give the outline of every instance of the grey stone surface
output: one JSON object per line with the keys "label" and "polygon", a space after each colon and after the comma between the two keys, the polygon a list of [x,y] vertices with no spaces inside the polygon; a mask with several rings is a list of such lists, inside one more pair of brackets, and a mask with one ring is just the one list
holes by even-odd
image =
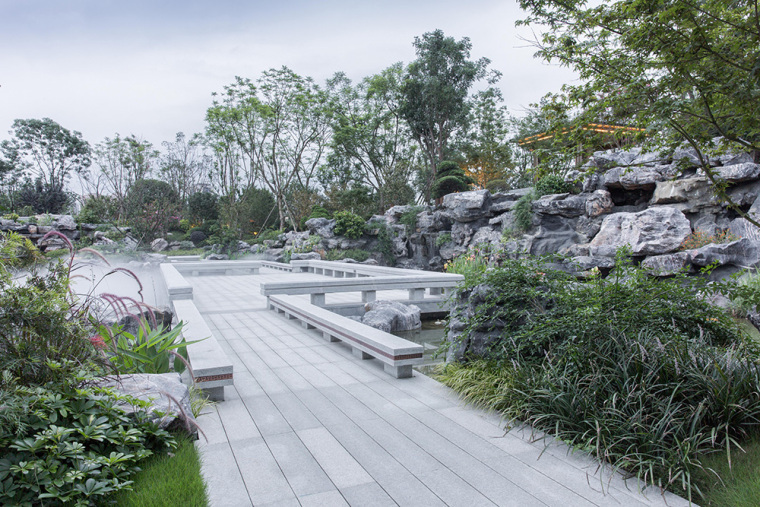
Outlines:
{"label": "grey stone surface", "polygon": [[656,276],[670,276],[682,272],[690,267],[691,256],[689,252],[678,252],[673,254],[660,255],[648,257],[642,261],[641,266]]}
{"label": "grey stone surface", "polygon": [[679,248],[682,243],[691,232],[691,226],[689,221],[682,212],[670,207],[648,209],[638,213],[617,213],[606,217],[602,224],[601,229],[591,242],[590,251],[592,255],[614,256],[616,249],[624,245],[630,246],[634,255],[656,255],[672,252]]}
{"label": "grey stone surface", "polygon": [[482,218],[487,214],[491,201],[491,196],[489,190],[477,190],[468,192],[454,193],[445,195],[443,199],[443,207],[451,218],[458,222],[470,222]]}
{"label": "grey stone surface", "polygon": [[365,304],[365,313],[360,321],[364,324],[388,332],[413,330],[421,328],[420,308],[415,305],[407,305],[395,301],[383,300],[376,300]]}

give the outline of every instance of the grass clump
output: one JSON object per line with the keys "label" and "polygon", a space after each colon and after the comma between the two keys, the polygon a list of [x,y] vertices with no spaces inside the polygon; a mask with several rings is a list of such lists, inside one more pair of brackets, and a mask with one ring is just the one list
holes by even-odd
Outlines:
{"label": "grass clump", "polygon": [[739,240],[740,238],[728,230],[724,230],[712,235],[699,231],[695,231],[688,236],[683,242],[680,247],[680,250],[687,250],[696,249],[711,244],[724,244]]}
{"label": "grass clump", "polygon": [[350,258],[359,262],[363,262],[370,258],[370,253],[361,249],[349,249],[345,250],[335,249],[326,252],[325,257],[327,261],[336,261]]}
{"label": "grass clump", "polygon": [[[703,467],[700,460],[710,453],[726,449],[733,453],[754,434],[760,415],[760,352],[727,311],[706,303],[704,296],[717,292],[758,299],[733,281],[713,285],[700,278],[655,279],[625,261],[625,255],[620,255],[612,275],[605,280],[599,276],[582,283],[540,259],[502,260],[501,266],[484,271],[477,280],[461,289],[451,324],[462,332],[454,344],[470,361],[444,368],[439,378],[476,404],[501,412],[507,420],[525,422],[634,475],[649,485],[672,489],[691,498],[702,493],[701,483],[695,479]],[[491,338],[489,348],[476,348],[485,333]]]}
{"label": "grass clump", "polygon": [[151,456],[142,466],[142,470],[133,477],[132,491],[121,492],[113,497],[115,504],[124,507],[161,507],[169,505],[179,505],[191,507],[203,507],[208,505],[208,501],[206,487],[200,473],[200,458],[192,440],[183,435],[175,435],[178,444],[174,453]]}

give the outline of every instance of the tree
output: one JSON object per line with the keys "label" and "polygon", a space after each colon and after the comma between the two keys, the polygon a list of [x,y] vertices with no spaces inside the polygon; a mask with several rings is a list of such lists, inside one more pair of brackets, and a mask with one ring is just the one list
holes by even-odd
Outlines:
{"label": "tree", "polygon": [[490,87],[484,91],[476,93],[471,102],[470,112],[468,122],[470,129],[462,141],[462,150],[465,158],[464,169],[467,175],[481,188],[485,188],[488,182],[499,179],[512,179],[512,150],[509,140],[509,125],[506,107],[500,104],[503,100],[500,90]]}
{"label": "tree", "polygon": [[331,152],[328,158],[328,164],[320,174],[320,182],[328,189],[331,185],[369,187],[377,194],[377,206],[375,212],[384,212],[394,198],[391,181],[411,179],[412,167],[407,161],[414,156],[410,130],[400,115],[401,85],[404,79],[404,69],[402,64],[398,63],[376,75],[366,78],[355,86],[340,72],[328,83],[333,92],[332,134]]}
{"label": "tree", "polygon": [[94,153],[95,160],[105,180],[106,191],[116,199],[121,219],[130,212],[127,208],[127,197],[133,185],[138,181],[145,179],[151,175],[154,164],[158,158],[159,152],[155,150],[150,142],[142,140],[132,135],[123,138],[117,133],[113,139],[106,137],[103,142],[95,146]]}
{"label": "tree", "polygon": [[0,189],[2,189],[2,205],[10,211],[16,211],[19,207],[16,202],[17,192],[23,182],[24,170],[24,166],[17,148],[15,144],[7,140],[0,143]]}
{"label": "tree", "polygon": [[[227,194],[231,200],[251,186],[257,177],[274,196],[277,204],[280,227],[284,229],[287,216],[294,219],[286,198],[291,185],[308,188],[327,147],[329,138],[328,95],[309,78],[301,77],[286,67],[265,71],[255,84],[249,80],[238,77],[235,83],[226,87],[221,100],[216,100],[207,113],[207,123],[217,156],[217,172],[224,171],[231,192]],[[233,190],[232,182],[240,180],[235,176],[246,163],[249,167],[249,185],[241,186],[236,182]]]}
{"label": "tree", "polygon": [[174,142],[162,142],[165,152],[161,159],[160,172],[164,180],[170,183],[182,202],[185,202],[190,195],[200,190],[201,185],[207,181],[211,167],[211,157],[204,150],[200,136],[196,134],[188,141],[184,133],[178,132]]}
{"label": "tree", "polygon": [[9,145],[3,151],[11,150],[15,152],[15,157],[16,166],[29,173],[35,180],[39,179],[42,185],[54,191],[63,191],[67,178],[72,171],[80,172],[90,165],[90,146],[78,131],[70,131],[48,117],[41,119],[16,119],[13,123],[11,133],[14,137],[9,141],[3,143]]}
{"label": "tree", "polygon": [[448,194],[458,192],[462,192],[468,190],[473,181],[459,166],[456,162],[450,161],[442,161],[439,165],[438,176],[433,186],[433,190],[432,195],[435,199],[439,199]]}
{"label": "tree", "polygon": [[581,111],[575,127],[591,122],[620,121],[645,130],[647,147],[672,148],[684,142],[696,150],[702,167],[718,193],[740,214],[746,215],[726,197],[725,185],[710,166],[708,158],[712,150],[759,151],[760,145],[760,62],[757,49],[760,45],[760,16],[756,2],[713,0],[623,0],[611,3],[606,2],[590,7],[582,0],[521,0],[519,4],[530,13],[521,24],[540,23],[549,28],[538,42],[538,56],[571,67],[578,72],[582,82],[564,87],[564,95],[568,103]]}
{"label": "tree", "polygon": [[141,242],[149,242],[158,237],[165,236],[171,224],[179,219],[180,204],[179,197],[170,184],[159,180],[151,179],[140,179],[130,186],[125,199],[125,208],[127,219]]}
{"label": "tree", "polygon": [[437,30],[415,38],[414,45],[418,58],[410,64],[401,90],[403,98],[400,113],[407,123],[414,137],[422,148],[429,165],[429,170],[423,182],[423,194],[426,200],[430,199],[431,186],[436,177],[438,163],[447,156],[448,143],[454,133],[466,127],[469,108],[467,98],[470,88],[476,81],[488,77],[489,84],[495,82],[500,75],[495,72],[488,73],[487,66],[491,61],[484,57],[476,61],[469,60],[471,47],[470,39],[466,37],[458,41],[451,37],[445,37],[443,31]]}

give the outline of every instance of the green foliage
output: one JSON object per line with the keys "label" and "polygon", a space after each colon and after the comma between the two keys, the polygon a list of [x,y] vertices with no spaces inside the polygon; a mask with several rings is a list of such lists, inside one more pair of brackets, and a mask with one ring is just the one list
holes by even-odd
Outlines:
{"label": "green foliage", "polygon": [[[139,470],[138,465],[153,453],[173,449],[177,443],[166,431],[158,429],[141,410],[129,415],[116,406],[116,402],[125,402],[138,407],[145,407],[146,402],[118,395],[111,390],[94,387],[96,379],[86,373],[59,379],[44,386],[25,386],[17,383],[5,372],[5,388],[0,391],[0,469],[0,503],[7,505],[43,504],[54,505],[65,503],[80,506],[103,504],[113,493],[130,488],[132,475]],[[61,369],[72,371],[77,365],[62,363]]]}
{"label": "green foliage", "polygon": [[242,233],[257,233],[266,228],[272,227],[276,224],[277,218],[276,202],[272,193],[265,189],[250,187],[242,196],[238,204],[240,225]]}
{"label": "green foliage", "polygon": [[[390,230],[385,222],[377,224],[378,228],[377,238],[378,240],[377,251],[382,254],[383,258],[387,264],[391,266],[395,265],[396,259],[393,252],[393,243]],[[373,226],[376,224],[372,223],[367,226]]]}
{"label": "green foliage", "polygon": [[33,207],[26,205],[25,205],[20,208],[19,213],[22,216],[29,217],[35,215],[35,211]]}
{"label": "green foliage", "polygon": [[42,259],[42,254],[29,239],[15,232],[9,231],[4,233],[0,232],[0,268],[24,268],[34,265]]}
{"label": "green foliage", "polygon": [[520,197],[512,209],[515,227],[522,231],[527,231],[532,225],[533,212],[532,209],[532,204],[535,198],[535,194],[532,192]]}
{"label": "green foliage", "polygon": [[189,218],[193,224],[200,224],[209,220],[217,220],[219,217],[218,202],[218,198],[215,194],[208,192],[197,192],[189,196],[187,206],[188,208]]}
{"label": "green foliage", "polygon": [[327,251],[325,256],[326,260],[331,261],[336,261],[349,258],[358,261],[356,262],[361,262],[365,261],[370,257],[370,253],[364,250],[358,249],[349,249],[345,250],[336,249]]}
{"label": "green foliage", "polygon": [[132,232],[143,242],[148,243],[158,237],[163,237],[167,232],[171,224],[176,223],[180,208],[179,197],[169,183],[152,179],[142,179],[135,182],[130,188],[125,197],[125,208],[127,219],[132,228]]}
{"label": "green foliage", "polygon": [[318,205],[314,205],[311,210],[311,212],[307,220],[313,218],[323,218],[330,219],[331,215],[329,211],[322,206]]}
{"label": "green foliage", "polygon": [[100,224],[113,222],[117,218],[118,212],[118,205],[115,199],[110,196],[104,195],[100,196],[90,196],[86,199],[82,208],[77,216],[78,223]]}
{"label": "green foliage", "polygon": [[161,327],[151,329],[148,322],[143,320],[138,327],[136,335],[125,331],[122,327],[117,324],[111,326],[99,325],[97,329],[98,334],[90,339],[96,347],[104,351],[109,361],[120,374],[139,373],[166,373],[172,371],[183,372],[185,368],[184,361],[171,352],[178,354],[187,359],[186,346],[201,340],[186,342],[181,335],[182,326],[181,322],[169,332]]}
{"label": "green foliage", "polygon": [[444,272],[455,274],[460,274],[464,276],[464,286],[470,287],[476,284],[481,278],[483,274],[489,266],[490,247],[486,245],[480,245],[469,249],[467,253],[460,254],[444,265]]}
{"label": "green foliage", "polygon": [[559,194],[573,191],[573,186],[565,181],[561,176],[553,174],[548,174],[539,179],[534,188],[535,198],[540,198],[541,196],[553,194]]}
{"label": "green foliage", "polygon": [[190,220],[184,218],[179,220],[178,224],[179,230],[185,233],[186,233],[190,230],[191,226]]}
{"label": "green foliage", "polygon": [[452,241],[452,237],[450,233],[446,232],[442,233],[440,233],[437,237],[435,242],[436,246],[440,248],[442,246]]}
{"label": "green foliage", "polygon": [[488,189],[490,193],[494,194],[496,193],[505,191],[510,189],[510,186],[506,180],[501,178],[491,180],[486,183],[486,189]]}
{"label": "green foliage", "polygon": [[60,367],[51,367],[52,363],[85,365],[93,355],[93,349],[88,337],[86,325],[77,309],[73,307],[68,297],[69,282],[67,266],[59,262],[43,275],[33,274],[20,283],[14,283],[9,273],[0,269],[0,352],[0,371],[5,370],[25,385],[41,385],[64,378],[71,373]]}
{"label": "green foliage", "polygon": [[746,272],[739,278],[738,283],[750,293],[750,296],[746,296],[741,294],[734,297],[731,302],[731,307],[739,316],[744,317],[749,311],[757,311],[757,307],[758,303],[755,298],[751,297],[752,294],[760,294],[760,275],[756,272]]}
{"label": "green foliage", "polygon": [[461,192],[468,190],[473,181],[459,166],[456,162],[450,161],[441,161],[438,167],[438,173],[432,191],[432,195],[436,200],[450,193]]}
{"label": "green foliage", "polygon": [[729,452],[723,451],[714,453],[701,457],[699,461],[701,468],[696,471],[696,482],[700,490],[705,493],[704,498],[699,502],[702,507],[756,507],[760,501],[760,480],[758,480],[757,471],[760,464],[760,442],[755,435],[749,442],[742,442],[742,449],[733,449]]}
{"label": "green foliage", "polygon": [[20,218],[18,214],[14,213],[10,213],[3,215],[2,219],[10,220],[15,222],[16,221]]}
{"label": "green foliage", "polygon": [[[500,260],[500,267],[484,271],[475,288],[471,282],[458,297],[467,304],[468,317],[461,340],[486,332],[495,338],[491,349],[484,354],[493,363],[480,382],[478,374],[456,377],[479,402],[501,411],[511,420],[519,420],[558,437],[638,476],[649,484],[672,487],[691,494],[693,489],[691,477],[700,456],[715,449],[735,445],[753,431],[755,418],[760,417],[760,352],[726,311],[707,302],[707,297],[716,293],[758,299],[759,295],[731,280],[713,284],[703,278],[680,276],[670,279],[650,278],[645,271],[627,263],[625,250],[619,256],[614,270],[607,280],[597,276],[581,284],[565,272],[551,269],[543,259]],[[493,374],[503,379],[494,383]]]}
{"label": "green foliage", "polygon": [[261,233],[256,236],[255,243],[260,244],[267,240],[278,240],[281,235],[283,234],[283,230],[267,229]]}
{"label": "green foliage", "polygon": [[349,211],[339,211],[334,214],[336,221],[336,223],[334,231],[336,235],[344,236],[350,239],[358,239],[363,235],[364,231],[365,222],[363,218]]}
{"label": "green foliage", "polygon": [[408,210],[403,213],[402,214],[399,219],[399,223],[405,226],[407,236],[411,235],[416,231],[418,218],[419,213],[423,211],[424,208],[420,206],[411,206]]}
{"label": "green foliage", "polygon": [[131,478],[134,482],[131,490],[118,493],[112,498],[116,505],[123,507],[160,507],[170,505],[193,507],[205,507],[208,503],[206,486],[201,475],[201,462],[199,450],[195,448],[194,442],[186,436],[175,435],[178,444],[172,455],[158,454],[150,457],[141,464],[141,470]]}
{"label": "green foliage", "polygon": [[62,213],[72,201],[71,195],[66,192],[61,188],[55,188],[45,183],[40,178],[33,182],[29,181],[25,182],[17,191],[15,197],[15,205],[25,211],[33,210],[28,216],[38,213]]}

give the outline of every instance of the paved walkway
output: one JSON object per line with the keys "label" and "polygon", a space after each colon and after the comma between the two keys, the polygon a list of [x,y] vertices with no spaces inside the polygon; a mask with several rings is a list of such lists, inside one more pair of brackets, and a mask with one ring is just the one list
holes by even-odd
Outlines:
{"label": "paved walkway", "polygon": [[[298,322],[267,310],[259,289],[259,282],[297,277],[324,278],[313,274],[289,274],[262,269],[262,275],[187,277],[194,287],[195,301],[221,345],[234,363],[235,386],[225,388],[226,399],[198,419],[208,439],[197,442],[203,457],[203,472],[213,506],[296,506],[385,505],[438,506],[442,505],[595,506],[688,505],[684,500],[668,494],[667,503],[657,490],[649,491],[646,497],[638,492],[636,483],[604,475],[594,461],[580,454],[568,455],[564,446],[531,441],[526,431],[505,433],[497,417],[463,405],[448,388],[417,372],[412,379],[395,379],[385,373],[378,361],[359,361],[343,343],[325,343],[317,332],[304,330]],[[328,302],[361,298],[357,295],[328,295]]]}

